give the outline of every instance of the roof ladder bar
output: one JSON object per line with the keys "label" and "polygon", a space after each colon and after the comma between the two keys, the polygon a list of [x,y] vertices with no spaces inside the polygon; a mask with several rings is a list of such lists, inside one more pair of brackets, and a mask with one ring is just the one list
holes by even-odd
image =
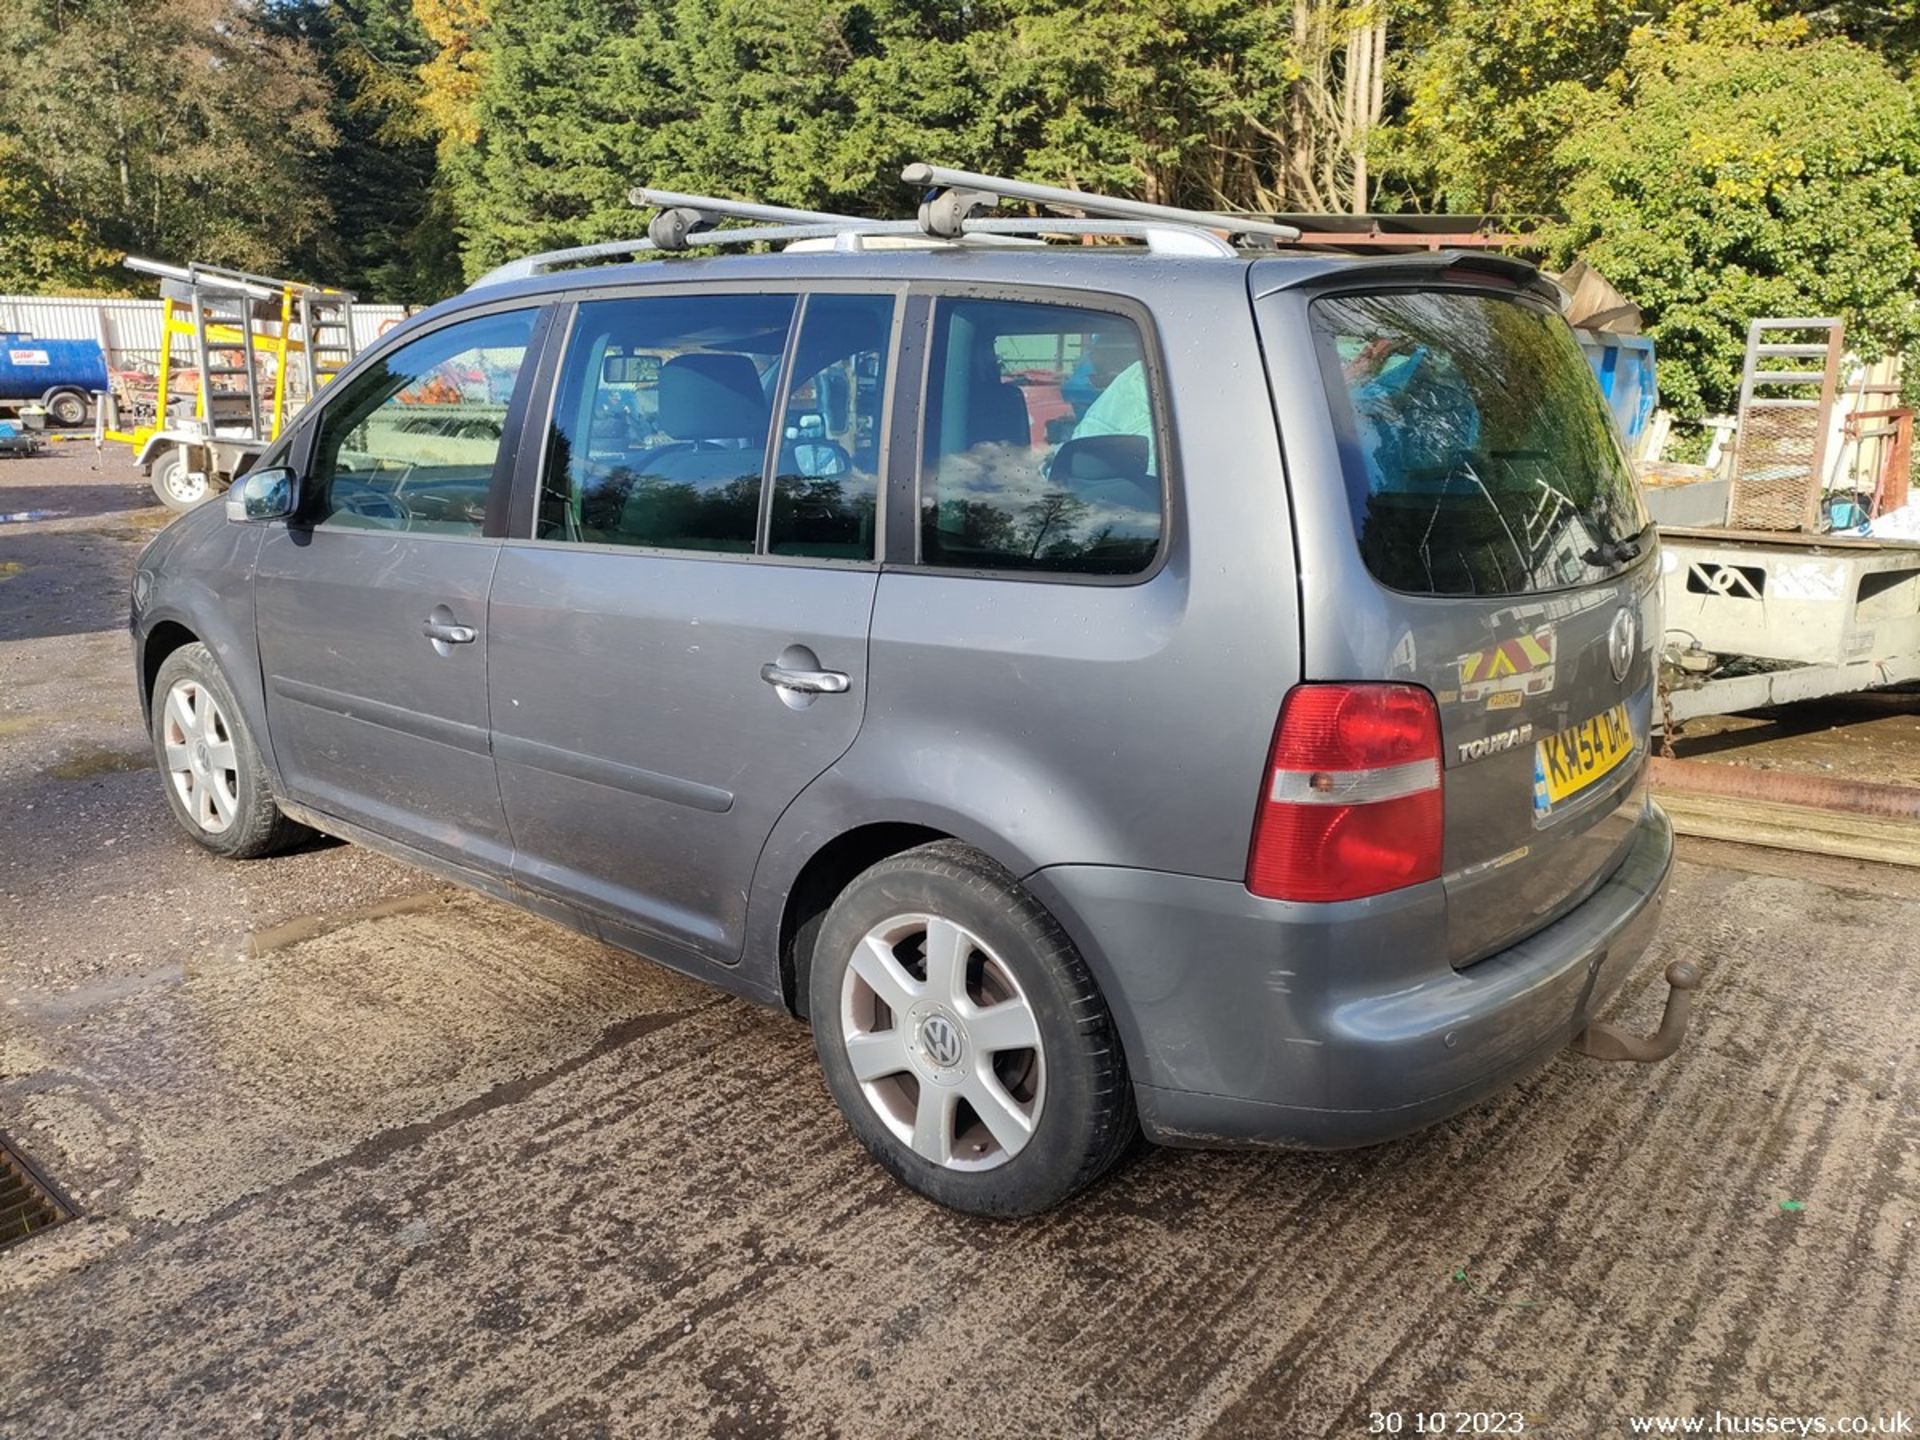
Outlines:
{"label": "roof ladder bar", "polygon": [[1033,204],[1077,209],[1087,215],[1177,225],[1290,241],[1301,238],[1298,228],[1243,216],[1232,216],[1081,192],[1069,189],[915,162],[902,170],[902,181],[939,192],[921,202],[921,225],[930,233],[947,239],[977,207],[1002,200],[1026,201]]}

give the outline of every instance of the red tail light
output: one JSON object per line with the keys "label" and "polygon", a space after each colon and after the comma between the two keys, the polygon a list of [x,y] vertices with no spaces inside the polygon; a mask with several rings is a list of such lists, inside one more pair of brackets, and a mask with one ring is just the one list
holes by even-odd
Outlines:
{"label": "red tail light", "polygon": [[1418,686],[1391,684],[1303,684],[1291,690],[1283,703],[1248,858],[1247,888],[1262,897],[1302,901],[1329,901],[1361,898],[1436,878],[1441,874],[1443,816],[1439,717],[1432,695]]}

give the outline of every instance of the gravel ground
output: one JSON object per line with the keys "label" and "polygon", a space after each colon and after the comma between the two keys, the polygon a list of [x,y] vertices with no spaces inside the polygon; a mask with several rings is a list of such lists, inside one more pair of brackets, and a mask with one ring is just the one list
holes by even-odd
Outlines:
{"label": "gravel ground", "polygon": [[1707,975],[1689,1045],[1657,1068],[1568,1059],[1501,1098],[1412,1140],[1342,1155],[1141,1153],[1082,1203],[1034,1222],[996,1225],[947,1214],[897,1189],[851,1142],[831,1108],[800,1026],[501,905],[452,891],[370,853],[330,842],[255,865],[215,862],[172,832],[134,711],[123,589],[138,544],[157,517],[123,471],[90,472],[90,453],[0,464],[0,509],[69,512],[0,529],[0,1125],[75,1195],[85,1217],[0,1252],[0,1437],[279,1434],[1364,1436],[1378,1410],[1520,1411],[1531,1434],[1624,1435],[1634,1414],[1874,1415],[1920,1403],[1920,1021],[1914,1006],[1920,887],[1912,873],[1703,844],[1684,848],[1660,940],[1619,1011],[1650,1030],[1666,959],[1698,957]]}
{"label": "gravel ground", "polygon": [[1674,749],[1679,758],[1706,759],[1744,766],[1920,786],[1920,686],[1834,697],[1740,715],[1706,717],[1688,722]]}

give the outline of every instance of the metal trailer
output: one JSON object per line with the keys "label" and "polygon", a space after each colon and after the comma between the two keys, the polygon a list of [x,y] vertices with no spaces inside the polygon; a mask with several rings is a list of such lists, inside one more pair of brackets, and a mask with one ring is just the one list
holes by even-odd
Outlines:
{"label": "metal trailer", "polygon": [[[127,268],[160,278],[163,306],[158,366],[151,398],[107,390],[96,408],[95,447],[111,440],[129,445],[162,502],[176,510],[188,509],[226,488],[280,433],[296,412],[353,359],[352,293],[200,263],[176,266],[129,256]],[[173,388],[183,355],[191,367],[192,406],[183,415]]]}
{"label": "metal trailer", "polygon": [[[1920,680],[1920,542],[1817,531],[1828,522],[1830,483],[1839,468],[1836,446],[1885,431],[1892,436],[1873,501],[1904,501],[1911,414],[1899,409],[1859,410],[1843,424],[1835,411],[1843,338],[1839,321],[1828,319],[1766,319],[1751,326],[1730,475],[1693,484],[1651,488],[1647,499],[1660,528],[1666,623],[1664,716],[1666,723]],[[1870,430],[1863,421],[1896,421]]]}
{"label": "metal trailer", "polygon": [[1920,544],[1831,535],[1677,527],[1661,529],[1669,681],[1663,717],[1669,722],[1920,680]]}

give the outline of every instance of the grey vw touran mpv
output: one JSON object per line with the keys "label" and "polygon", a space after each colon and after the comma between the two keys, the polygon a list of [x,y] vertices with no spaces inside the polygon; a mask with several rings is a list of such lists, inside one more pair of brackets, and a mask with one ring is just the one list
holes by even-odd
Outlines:
{"label": "grey vw touran mpv", "polygon": [[1135,245],[992,237],[914,244],[823,223],[824,248],[569,268],[528,262],[410,320],[356,359],[226,498],[172,523],[140,558],[131,614],[140,690],[172,810],[194,841],[229,857],[265,856],[311,828],[364,844],[810,1020],[826,1082],[856,1136],[905,1184],[975,1213],[1031,1214],[1092,1183],[1140,1132],[1165,1145],[1351,1146],[1396,1137],[1452,1114],[1551,1060],[1612,997],[1650,939],[1673,842],[1644,781],[1661,625],[1654,532],[1553,285],[1526,265],[1490,256],[1235,252],[1206,229],[1112,225]]}

